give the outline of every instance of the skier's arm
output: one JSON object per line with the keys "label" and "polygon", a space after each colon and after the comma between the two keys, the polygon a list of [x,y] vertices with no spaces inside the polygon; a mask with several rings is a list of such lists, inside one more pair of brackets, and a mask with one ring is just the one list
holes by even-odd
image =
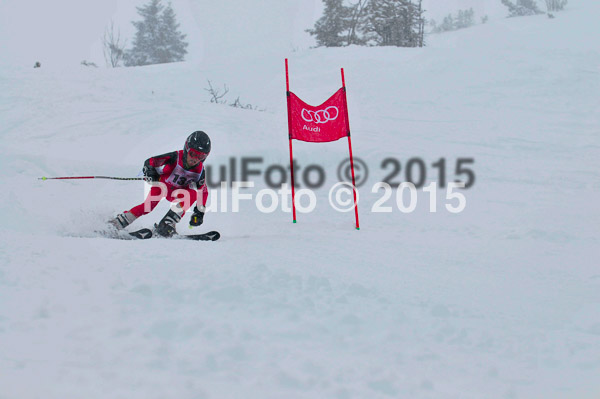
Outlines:
{"label": "skier's arm", "polygon": [[147,181],[155,182],[160,180],[160,172],[156,169],[164,166],[169,164],[173,164],[177,162],[177,152],[171,152],[165,154],[149,158],[145,161],[143,169],[144,176],[145,176]]}
{"label": "skier's arm", "polygon": [[203,199],[198,198],[196,205],[194,206],[193,211],[189,224],[194,227],[202,224],[206,208],[204,204],[202,205],[199,203],[202,201],[205,203],[208,193],[206,186],[203,186]]}
{"label": "skier's arm", "polygon": [[[197,188],[198,196],[196,204],[193,209],[193,213],[190,219],[190,226],[198,226],[202,224],[206,208],[205,206],[207,201],[208,195],[208,189],[206,185],[205,178],[205,174],[204,169],[197,184]],[[202,197],[200,199],[200,193]]]}
{"label": "skier's arm", "polygon": [[198,181],[196,184],[198,194],[203,197],[198,196],[195,209],[197,209],[204,212],[205,207],[208,197],[208,189],[206,183],[206,178],[205,169],[203,169],[200,176]]}

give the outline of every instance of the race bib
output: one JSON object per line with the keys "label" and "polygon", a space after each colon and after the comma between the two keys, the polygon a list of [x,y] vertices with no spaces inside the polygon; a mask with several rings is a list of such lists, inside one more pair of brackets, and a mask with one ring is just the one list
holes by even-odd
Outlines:
{"label": "race bib", "polygon": [[175,187],[180,188],[188,188],[192,182],[198,182],[201,176],[201,173],[197,173],[190,171],[186,170],[179,165],[176,166],[170,175],[166,180],[166,183]]}

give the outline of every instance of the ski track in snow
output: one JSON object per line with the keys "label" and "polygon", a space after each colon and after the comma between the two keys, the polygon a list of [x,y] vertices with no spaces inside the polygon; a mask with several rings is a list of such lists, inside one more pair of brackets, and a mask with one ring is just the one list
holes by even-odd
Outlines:
{"label": "ski track in snow", "polygon": [[[203,227],[188,231],[186,216],[178,228],[182,234],[218,230],[223,235],[217,243],[176,240],[111,240],[94,233],[109,217],[142,201],[144,192],[139,182],[91,181],[38,181],[39,176],[78,175],[136,176],[148,156],[179,149],[188,133],[201,128],[210,134],[214,145],[208,164],[226,165],[230,157],[263,156],[265,165],[289,163],[283,61],[279,54],[260,57],[244,49],[227,61],[196,65],[189,63],[112,70],[76,68],[66,73],[46,67],[36,70],[0,67],[1,168],[0,231],[0,398],[392,398],[596,398],[600,393],[600,272],[598,268],[600,90],[600,50],[590,37],[598,36],[598,3],[587,0],[549,20],[545,16],[499,20],[462,31],[433,36],[425,49],[368,48],[316,49],[296,52],[290,58],[291,90],[310,103],[320,103],[340,86],[339,66],[345,67],[355,154],[370,166],[369,180],[360,190],[361,231],[353,230],[353,213],[336,213],[327,206],[327,190],[317,190],[318,208],[292,224],[290,213],[261,214],[251,203],[243,203],[239,213],[207,213]],[[446,157],[448,182],[453,180],[455,158],[474,157],[475,185],[466,191],[467,209],[457,216],[444,211],[445,191],[438,189],[438,213],[428,213],[428,197],[419,191],[417,211],[410,214],[369,212],[382,193],[371,193],[371,186],[391,171],[379,167],[385,157],[425,159],[429,181],[437,180],[431,163]],[[303,166],[317,162],[326,168],[328,185],[335,181],[335,167],[347,154],[343,141],[319,145],[294,142],[294,154]],[[210,104],[202,86],[209,79],[241,90],[241,100],[266,110],[261,112]],[[136,221],[131,229],[151,226],[168,210],[163,202],[153,213]]]}

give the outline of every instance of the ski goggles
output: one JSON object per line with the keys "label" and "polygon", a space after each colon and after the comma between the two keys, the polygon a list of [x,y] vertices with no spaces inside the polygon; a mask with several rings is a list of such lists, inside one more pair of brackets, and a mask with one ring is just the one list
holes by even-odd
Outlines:
{"label": "ski goggles", "polygon": [[202,162],[207,158],[208,154],[197,150],[188,148],[187,151],[188,155],[193,159]]}

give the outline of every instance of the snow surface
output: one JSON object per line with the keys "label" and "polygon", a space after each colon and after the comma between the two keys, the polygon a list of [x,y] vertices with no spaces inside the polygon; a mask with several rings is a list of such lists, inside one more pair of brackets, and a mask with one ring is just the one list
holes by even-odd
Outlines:
{"label": "snow surface", "polygon": [[[205,62],[116,69],[0,67],[0,180],[4,194],[0,200],[0,389],[1,399],[69,398],[600,398],[600,271],[598,266],[600,213],[600,67],[598,1],[581,0],[551,20],[544,16],[501,20],[467,30],[429,37],[429,46],[422,49],[372,48],[313,49],[286,54],[276,49],[258,54],[249,46]],[[316,191],[319,204],[314,213],[298,215],[297,225],[285,211],[263,214],[247,201],[239,213],[212,212],[198,231],[219,230],[223,239],[213,243],[168,240],[124,241],[105,239],[92,232],[108,218],[142,201],[142,183],[95,180],[39,181],[40,176],[85,175],[136,176],[146,157],[180,148],[190,131],[204,129],[213,139],[212,165],[227,165],[230,157],[263,156],[265,165],[289,162],[283,57],[290,57],[291,89],[308,103],[321,103],[340,86],[339,67],[346,69],[354,153],[370,166],[369,180],[360,190],[361,231],[353,229],[353,214],[337,213],[327,206],[327,188]],[[438,190],[438,212],[428,213],[429,198],[420,190],[416,212],[370,213],[382,193],[371,193],[371,186],[390,172],[379,165],[389,155],[403,161],[419,156],[427,162],[428,182],[437,180],[431,163],[446,157],[449,182],[453,180],[456,157],[474,157],[475,185],[464,192],[468,202],[464,212],[454,215],[444,210],[445,192]],[[345,141],[325,144],[293,143],[299,164],[321,163],[327,172],[327,187],[336,182],[336,166],[348,153]],[[241,110],[208,102],[206,79],[231,88],[227,99],[250,103],[264,111]],[[149,226],[163,215],[168,206],[162,202],[154,213],[136,221],[132,228]],[[257,187],[246,191],[254,194],[265,185],[257,178]],[[178,230],[188,232],[186,217]]]}

